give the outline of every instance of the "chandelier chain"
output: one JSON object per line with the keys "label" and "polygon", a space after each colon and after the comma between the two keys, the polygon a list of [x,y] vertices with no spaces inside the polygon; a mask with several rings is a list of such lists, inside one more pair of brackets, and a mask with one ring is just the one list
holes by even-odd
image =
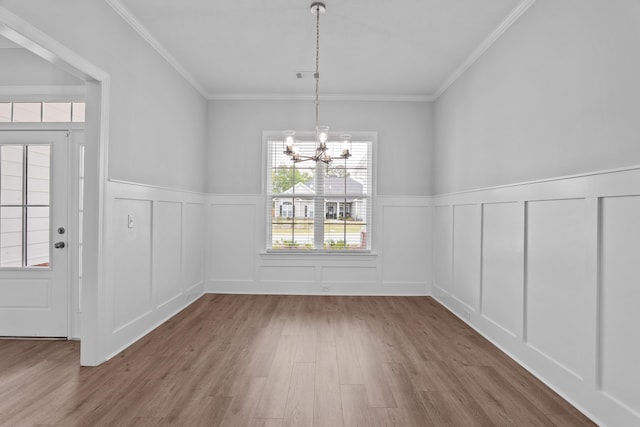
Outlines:
{"label": "chandelier chain", "polygon": [[316,55],[315,62],[316,60],[315,78],[316,82],[315,89],[315,119],[316,129],[319,125],[319,36],[320,32],[319,28],[320,24],[320,5],[316,5]]}

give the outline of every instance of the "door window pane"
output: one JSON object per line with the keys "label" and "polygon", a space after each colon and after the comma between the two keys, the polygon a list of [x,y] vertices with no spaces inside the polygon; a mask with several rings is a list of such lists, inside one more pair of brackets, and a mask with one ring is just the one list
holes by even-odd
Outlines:
{"label": "door window pane", "polygon": [[31,267],[47,267],[49,264],[49,240],[50,236],[49,229],[49,207],[27,207],[27,231],[26,235],[27,245],[27,261],[26,266]]}
{"label": "door window pane", "polygon": [[13,103],[13,122],[41,122],[41,103]]}
{"label": "door window pane", "polygon": [[50,173],[50,147],[47,145],[33,145],[28,147],[27,160],[27,203],[30,205],[49,205]]}
{"label": "door window pane", "polygon": [[0,148],[0,203],[3,205],[21,205],[23,202],[23,161],[24,145],[2,145]]}
{"label": "door window pane", "polygon": [[22,257],[23,253],[22,238],[23,225],[22,218],[22,207],[0,207],[0,267],[20,267],[22,264]]}

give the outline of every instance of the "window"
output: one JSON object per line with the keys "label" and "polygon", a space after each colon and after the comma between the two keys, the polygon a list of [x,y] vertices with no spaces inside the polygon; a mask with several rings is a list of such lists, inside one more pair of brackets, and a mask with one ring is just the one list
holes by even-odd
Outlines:
{"label": "window", "polygon": [[74,122],[85,122],[85,102],[0,102],[0,122],[10,123],[13,122],[61,122],[65,123]]}
{"label": "window", "polygon": [[50,258],[49,247],[50,179],[50,145],[0,144],[0,267],[48,267]]}
{"label": "window", "polygon": [[[333,160],[330,164],[310,161],[294,163],[284,152],[284,144],[281,135],[267,135],[265,139],[267,148],[266,186],[267,212],[267,250],[346,252],[370,250],[371,211],[373,190],[372,185],[372,155],[373,137],[369,135],[353,135],[351,150],[352,156],[348,159],[341,159],[338,152],[340,145],[337,141],[328,143]],[[296,142],[301,152],[313,153],[315,146],[314,135],[309,133]]]}

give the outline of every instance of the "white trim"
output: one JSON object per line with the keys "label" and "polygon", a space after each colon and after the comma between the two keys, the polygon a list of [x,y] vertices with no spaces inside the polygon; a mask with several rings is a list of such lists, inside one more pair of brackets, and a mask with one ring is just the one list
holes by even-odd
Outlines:
{"label": "white trim", "polygon": [[459,78],[487,51],[514,23],[534,4],[536,0],[523,0],[501,22],[480,44],[466,59],[441,85],[432,96],[433,100],[437,100],[455,81]]}
{"label": "white trim", "polygon": [[119,0],[105,0],[107,4],[113,8],[115,12],[123,18],[125,22],[131,26],[133,30],[137,33],[162,57],[195,89],[204,97],[207,98],[207,91],[190,72],[179,63],[176,59],[150,32]]}
{"label": "white trim", "polygon": [[459,191],[458,192],[442,193],[431,196],[432,198],[436,198],[453,196],[501,189],[544,183],[557,181],[561,181],[569,179],[582,178],[616,173],[636,170],[640,170],[640,165],[635,165],[623,167],[603,170],[583,173],[563,176],[539,179],[540,180],[525,181],[514,183],[488,187]]}
{"label": "white trim", "polygon": [[[332,95],[321,95],[319,99],[326,102],[337,101],[383,102],[433,102],[436,98],[431,95],[396,95],[370,94],[334,94]],[[312,101],[315,99],[314,95],[269,93],[248,93],[244,94],[238,93],[210,93],[206,96],[208,100],[224,100],[247,101],[265,100],[266,101]]]}
{"label": "white trim", "polygon": [[77,77],[83,80],[92,80],[103,81],[109,78],[108,74],[52,38],[0,5],[0,34],[20,46],[28,50],[46,60],[62,68]]}
{"label": "white trim", "polygon": [[138,182],[134,182],[109,178],[108,181],[109,183],[129,185],[130,186],[142,187],[160,190],[168,191],[185,193],[197,195],[202,196],[206,196],[207,194],[200,192],[169,187],[160,186],[142,183]]}
{"label": "white trim", "polygon": [[54,101],[77,102],[82,102],[85,98],[85,85],[31,85],[29,86],[0,86],[0,102],[50,102]]}
{"label": "white trim", "polygon": [[[432,296],[424,282],[410,282],[377,284],[373,282],[349,282],[345,283],[335,282],[323,282],[321,287],[313,281],[303,282],[296,280],[288,281],[282,280],[242,281],[209,279],[206,283],[204,293],[209,294],[240,294],[263,295],[302,295],[325,296]],[[329,287],[330,291],[320,291],[324,287]]]}
{"label": "white trim", "polygon": [[28,131],[32,130],[41,131],[62,131],[83,130],[85,127],[83,122],[8,122],[6,123],[0,123],[0,130],[5,131]]}

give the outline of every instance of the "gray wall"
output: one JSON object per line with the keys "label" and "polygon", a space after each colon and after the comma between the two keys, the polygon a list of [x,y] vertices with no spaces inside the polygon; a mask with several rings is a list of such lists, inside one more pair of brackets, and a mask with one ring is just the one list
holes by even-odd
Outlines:
{"label": "gray wall", "polygon": [[204,157],[206,138],[206,100],[188,83],[104,1],[68,0],[51,1],[43,0],[4,0],[0,4],[108,73],[111,79],[109,130],[109,178],[191,191],[202,191],[204,182]]}
{"label": "gray wall", "polygon": [[23,86],[38,85],[80,85],[84,86],[84,82],[52,64],[44,60],[25,49],[19,48],[0,48],[0,62],[2,65],[0,68],[0,86],[15,85]]}
{"label": "gray wall", "polygon": [[[432,105],[428,103],[406,102],[345,102],[333,101],[320,103],[320,121],[337,131],[378,131],[377,164],[377,193],[381,195],[399,195],[422,196],[430,195],[432,191]],[[314,129],[314,101],[210,101],[208,119],[209,128],[208,177],[206,191],[215,194],[260,194],[262,190],[262,131],[292,129],[301,131]]]}
{"label": "gray wall", "polygon": [[640,48],[640,2],[633,0],[538,0],[464,75],[437,100],[434,107],[435,139],[435,193],[439,194],[640,164],[640,101]]}

